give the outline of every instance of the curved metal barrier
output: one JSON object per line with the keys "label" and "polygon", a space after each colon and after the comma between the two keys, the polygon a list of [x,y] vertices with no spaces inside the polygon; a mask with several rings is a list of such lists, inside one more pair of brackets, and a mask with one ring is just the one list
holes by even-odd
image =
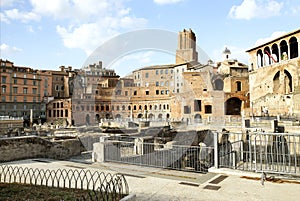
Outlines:
{"label": "curved metal barrier", "polygon": [[95,171],[86,170],[68,169],[56,169],[58,170],[43,169],[13,166],[5,165],[0,165],[0,182],[5,183],[16,183],[36,185],[40,185],[49,187],[66,188],[81,189],[90,190],[86,198],[82,198],[77,200],[120,200],[124,195],[128,195],[129,191],[129,187],[124,175],[120,174],[113,174]]}

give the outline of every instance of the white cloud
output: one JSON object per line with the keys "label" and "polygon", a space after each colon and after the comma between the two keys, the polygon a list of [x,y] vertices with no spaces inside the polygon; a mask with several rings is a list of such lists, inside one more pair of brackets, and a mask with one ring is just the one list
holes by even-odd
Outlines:
{"label": "white cloud", "polygon": [[[28,11],[21,11],[17,9],[5,10],[1,13],[1,21],[8,23],[14,20],[16,21],[27,22],[34,20],[39,20],[43,17],[47,17],[48,19],[53,20],[57,23],[56,27],[56,31],[61,38],[65,47],[70,48],[77,48],[82,49],[89,55],[95,48],[108,39],[122,32],[137,29],[144,28],[147,22],[147,19],[135,17],[132,13],[130,8],[124,4],[124,0],[63,0],[28,0],[31,4],[32,10]],[[35,31],[34,27],[28,26],[27,31],[31,32]]]}
{"label": "white cloud", "polygon": [[117,32],[113,30],[109,29],[104,29],[103,31],[103,26],[101,26],[97,23],[90,23],[88,24],[83,24],[77,27],[66,28],[61,26],[57,26],[56,31],[57,29],[57,32],[61,37],[63,41],[65,47],[70,48],[78,48],[83,49],[86,53],[87,55],[91,54],[93,50],[107,39],[117,34]]}
{"label": "white cloud", "polygon": [[2,43],[0,47],[0,56],[1,58],[5,58],[9,57],[14,54],[17,53],[22,52],[22,49],[16,47],[12,47],[4,43]]}
{"label": "white cloud", "polygon": [[[137,18],[130,15],[131,9],[124,6],[121,1],[103,1],[99,4],[98,0],[81,1],[77,0],[73,0],[74,4],[70,9],[76,10],[77,15],[77,21],[82,23],[75,22],[72,20],[70,21],[69,26],[57,25],[56,30],[61,37],[65,46],[69,48],[78,48],[83,49],[86,53],[88,55],[100,45],[105,41],[118,34],[122,31],[126,31],[145,27],[147,20],[143,18]],[[72,17],[67,15],[58,15],[61,17]],[[40,8],[38,9],[41,11],[44,9]],[[71,11],[72,15],[76,15]],[[53,11],[56,9],[52,9]]]}
{"label": "white cloud", "polygon": [[185,0],[154,0],[154,3],[161,5],[172,4],[178,3],[183,1]]}
{"label": "white cloud", "polygon": [[[9,10],[5,10],[2,14],[1,12],[1,21],[4,22],[8,23],[12,20],[18,20],[22,22],[26,23],[30,21],[36,21],[40,20],[40,16],[33,12],[22,12],[17,9],[13,9]],[[3,20],[2,18],[3,16]]]}
{"label": "white cloud", "polygon": [[294,15],[298,15],[300,12],[300,6],[294,6],[296,7],[292,7],[291,10],[291,14]]}
{"label": "white cloud", "polygon": [[96,19],[106,16],[113,16],[113,14],[117,14],[119,16],[124,16],[130,13],[130,8],[124,8],[123,3],[122,5],[123,0],[83,0],[85,1],[79,0],[50,0],[52,1],[46,0],[30,0],[33,8],[33,11],[41,15],[53,17],[58,20],[63,19],[68,19],[78,23],[94,21]]}
{"label": "white cloud", "polygon": [[10,23],[9,19],[6,17],[7,16],[2,13],[0,13],[0,21],[8,24],[9,23]]}
{"label": "white cloud", "polygon": [[152,50],[142,50],[138,51],[135,51],[125,55],[121,56],[111,63],[108,67],[115,70],[119,75],[123,77],[127,75],[133,71],[147,66],[157,65],[170,64],[174,62],[174,55],[170,55],[170,54],[158,51]]}
{"label": "white cloud", "polygon": [[265,43],[270,41],[283,35],[287,32],[284,31],[275,31],[277,32],[273,32],[271,35],[271,36],[264,38],[260,38],[255,42],[255,46],[257,46]]}
{"label": "white cloud", "polygon": [[284,4],[283,2],[278,2],[274,0],[245,0],[240,4],[242,5],[236,6],[237,5],[232,6],[229,13],[229,17],[233,18],[234,19],[244,19],[249,20],[255,18],[265,18],[282,15],[281,14],[282,8]]}
{"label": "white cloud", "polygon": [[14,5],[14,4],[19,2],[21,0],[1,0],[0,3],[0,7],[10,7]]}

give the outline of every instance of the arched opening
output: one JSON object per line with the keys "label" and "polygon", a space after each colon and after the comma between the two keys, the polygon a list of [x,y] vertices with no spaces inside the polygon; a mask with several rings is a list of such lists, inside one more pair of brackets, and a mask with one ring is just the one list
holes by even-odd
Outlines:
{"label": "arched opening", "polygon": [[100,115],[98,114],[95,115],[96,122],[98,122],[99,124],[100,120]]}
{"label": "arched opening", "polygon": [[292,37],[289,41],[290,47],[290,59],[292,59],[298,57],[298,44],[297,39],[296,37]]}
{"label": "arched opening", "polygon": [[236,84],[236,91],[241,91],[242,89],[242,83],[239,81],[237,81]]}
{"label": "arched opening", "polygon": [[286,70],[284,70],[284,84],[285,94],[289,94],[288,93],[292,92],[292,77],[290,73]]}
{"label": "arched opening", "polygon": [[149,109],[152,110],[152,105],[151,106],[150,104]]}
{"label": "arched opening", "polygon": [[258,68],[263,66],[263,55],[262,50],[258,50],[257,53],[257,64]]}
{"label": "arched opening", "polygon": [[142,110],[142,106],[140,104],[139,106],[139,110]]}
{"label": "arched opening", "polygon": [[129,110],[131,110],[131,106],[129,104],[128,109]]}
{"label": "arched opening", "polygon": [[272,50],[272,55],[273,59],[277,62],[279,62],[279,57],[280,59],[279,55],[279,51],[278,46],[275,42],[275,44],[273,44],[271,48]]}
{"label": "arched opening", "polygon": [[216,79],[215,82],[215,90],[219,90],[222,91],[224,86],[224,83],[222,79]]}
{"label": "arched opening", "polygon": [[195,123],[201,123],[202,119],[201,115],[199,114],[195,114],[194,119]]}
{"label": "arched opening", "polygon": [[143,116],[143,114],[138,114],[138,117],[136,118],[142,118]]}
{"label": "arched opening", "polygon": [[282,41],[281,41],[280,45],[281,59],[282,60],[288,60],[289,56],[288,58],[288,46],[286,41],[284,40]]}
{"label": "arched opening", "polygon": [[241,111],[241,107],[242,101],[238,98],[235,97],[228,99],[225,104],[226,108],[226,115],[240,115]]}
{"label": "arched opening", "polygon": [[121,119],[123,117],[119,114],[118,114],[114,117],[117,119]]}
{"label": "arched opening", "polygon": [[110,119],[110,114],[107,113],[105,116],[106,119]]}
{"label": "arched opening", "polygon": [[147,105],[144,105],[144,110],[147,110]]}
{"label": "arched opening", "polygon": [[90,117],[88,113],[86,116],[86,125],[89,125],[90,123]]}
{"label": "arched opening", "polygon": [[264,63],[266,64],[263,64],[267,66],[271,65],[271,61],[270,54],[271,56],[270,49],[268,46],[264,48]]}
{"label": "arched opening", "polygon": [[273,79],[273,93],[278,93],[279,92],[280,84],[280,80],[279,79],[280,75],[280,71],[278,71],[275,75]]}
{"label": "arched opening", "polygon": [[167,120],[168,119],[170,118],[170,114],[168,112],[166,115]]}
{"label": "arched opening", "polygon": [[158,119],[162,119],[162,114],[159,114],[158,117]]}
{"label": "arched opening", "polygon": [[125,109],[125,105],[123,105],[122,108],[123,112]]}
{"label": "arched opening", "polygon": [[154,117],[154,116],[151,112],[148,116],[148,117],[150,120],[155,118]]}

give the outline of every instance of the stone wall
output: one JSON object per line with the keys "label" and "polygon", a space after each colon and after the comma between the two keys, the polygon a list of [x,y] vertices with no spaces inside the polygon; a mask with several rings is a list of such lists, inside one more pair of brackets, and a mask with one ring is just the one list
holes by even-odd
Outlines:
{"label": "stone wall", "polygon": [[37,158],[41,157],[59,159],[63,159],[69,157],[73,154],[71,150],[61,145],[39,137],[16,137],[14,138],[6,138],[0,139],[0,162],[10,161],[31,158]]}

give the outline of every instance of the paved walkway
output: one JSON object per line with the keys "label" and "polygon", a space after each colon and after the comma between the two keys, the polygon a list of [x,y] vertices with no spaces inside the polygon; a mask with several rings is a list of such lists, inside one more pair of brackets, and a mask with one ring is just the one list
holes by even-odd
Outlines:
{"label": "paved walkway", "polygon": [[112,163],[101,163],[87,164],[68,161],[58,161],[50,160],[50,163],[43,163],[44,158],[39,160],[25,160],[6,163],[0,165],[7,164],[17,166],[39,168],[49,169],[68,168],[88,169],[102,171],[108,173],[123,173],[125,176],[129,185],[130,193],[136,194],[136,200],[171,201],[184,201],[188,200],[195,201],[204,200],[208,201],[217,200],[231,200],[266,200],[283,201],[287,200],[291,201],[295,200],[299,200],[300,194],[300,180],[287,180],[281,179],[276,182],[267,180],[263,186],[259,180],[260,174],[220,169],[214,170],[211,173],[203,174],[169,170]]}

